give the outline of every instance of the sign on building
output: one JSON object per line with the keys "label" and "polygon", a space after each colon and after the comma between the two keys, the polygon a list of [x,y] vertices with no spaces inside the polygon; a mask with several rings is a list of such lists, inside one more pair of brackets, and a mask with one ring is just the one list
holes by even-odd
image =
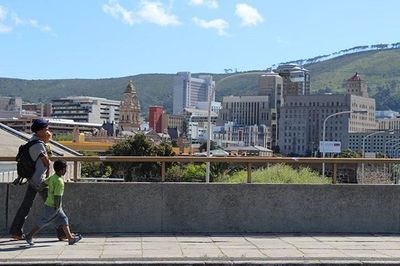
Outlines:
{"label": "sign on building", "polygon": [[340,153],[341,151],[341,142],[339,141],[324,141],[326,142],[320,141],[320,147],[319,145],[320,152],[331,153]]}

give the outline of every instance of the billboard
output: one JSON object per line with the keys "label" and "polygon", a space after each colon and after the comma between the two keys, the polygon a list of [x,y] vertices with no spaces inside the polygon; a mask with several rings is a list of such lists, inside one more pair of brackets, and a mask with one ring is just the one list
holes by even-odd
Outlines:
{"label": "billboard", "polygon": [[331,153],[340,153],[341,151],[341,142],[339,141],[324,141],[326,142],[320,141],[320,145],[319,148],[320,152]]}

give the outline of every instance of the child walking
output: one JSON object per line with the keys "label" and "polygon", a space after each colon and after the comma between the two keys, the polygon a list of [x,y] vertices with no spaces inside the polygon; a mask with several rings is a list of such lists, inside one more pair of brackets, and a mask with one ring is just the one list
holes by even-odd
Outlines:
{"label": "child walking", "polygon": [[62,226],[66,236],[68,239],[69,245],[73,245],[83,238],[79,235],[73,235],[70,230],[69,225],[68,218],[64,212],[62,208],[62,197],[64,193],[64,182],[63,177],[66,173],[67,165],[65,161],[61,160],[55,161],[53,166],[54,168],[55,174],[49,177],[46,181],[48,184],[48,195],[45,204],[44,214],[39,223],[34,227],[30,233],[26,235],[26,242],[30,245],[34,245],[33,238],[37,233],[49,224],[54,223],[58,226],[60,225]]}

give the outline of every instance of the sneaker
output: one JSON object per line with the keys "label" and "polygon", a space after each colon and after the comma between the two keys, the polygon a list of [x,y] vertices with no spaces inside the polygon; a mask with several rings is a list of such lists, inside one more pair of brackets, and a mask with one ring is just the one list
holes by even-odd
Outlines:
{"label": "sneaker", "polygon": [[11,235],[11,238],[14,240],[25,240],[25,235],[24,234],[20,235],[13,235],[15,234]]}
{"label": "sneaker", "polygon": [[29,237],[25,238],[26,242],[31,246],[35,245],[35,243],[34,243],[32,238],[27,238]]}
{"label": "sneaker", "polygon": [[78,242],[82,239],[82,236],[78,234],[79,235],[76,235],[73,239],[69,240],[69,245],[72,245]]}

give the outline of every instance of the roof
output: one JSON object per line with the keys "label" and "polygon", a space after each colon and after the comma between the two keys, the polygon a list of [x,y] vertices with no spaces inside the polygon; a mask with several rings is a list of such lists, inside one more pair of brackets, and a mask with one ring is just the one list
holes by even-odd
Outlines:
{"label": "roof", "polygon": [[[213,149],[215,150],[210,150],[210,155],[213,156],[228,156],[229,154],[229,153],[223,150],[219,149]],[[207,156],[207,151],[199,153],[195,153],[195,156]]]}
{"label": "roof", "polygon": [[134,85],[132,80],[130,80],[128,85],[127,86],[126,91],[125,89],[125,93],[136,93],[136,89]]}
{"label": "roof", "polygon": [[[192,116],[208,116],[208,110],[193,108],[185,107],[184,110],[185,111],[192,114]],[[211,117],[214,117],[219,115],[213,111],[211,111],[210,114]]]}
{"label": "roof", "polygon": [[272,150],[261,146],[233,146],[225,148],[226,151],[253,151],[268,152],[272,152]]}
{"label": "roof", "polygon": [[361,79],[360,75],[356,72],[350,79],[347,80],[349,81],[361,81]]}
{"label": "roof", "polygon": [[[32,135],[15,130],[1,123],[0,124],[0,154],[3,156],[14,156],[18,153],[19,146],[24,144],[30,139]],[[73,150],[66,147],[55,141],[50,141],[51,150],[55,156],[80,156],[81,154]]]}

